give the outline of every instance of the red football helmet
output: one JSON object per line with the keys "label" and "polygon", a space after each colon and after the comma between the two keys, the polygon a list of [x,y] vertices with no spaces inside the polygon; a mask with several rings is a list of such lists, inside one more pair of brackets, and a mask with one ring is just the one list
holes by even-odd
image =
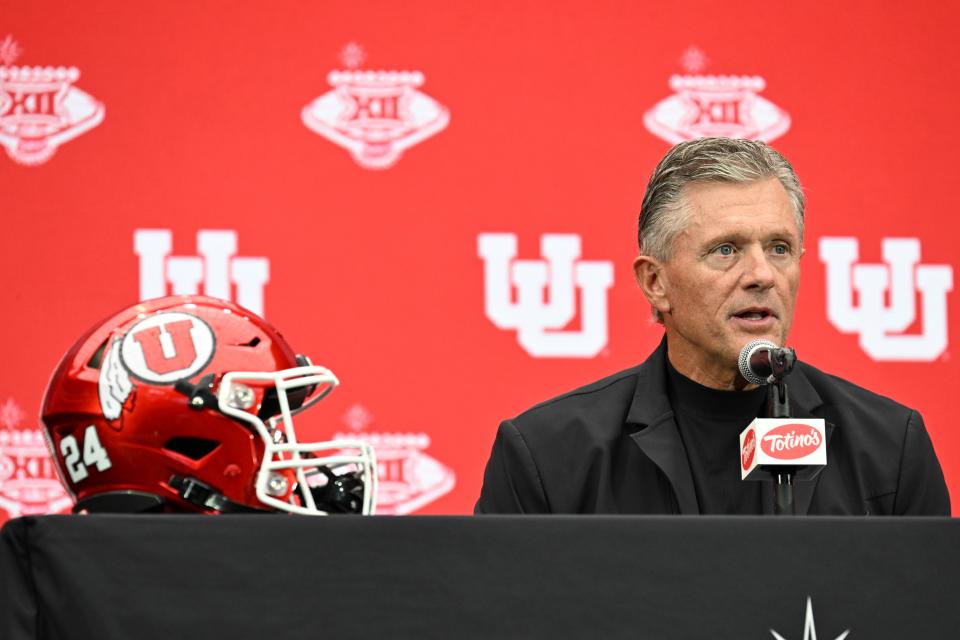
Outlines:
{"label": "red football helmet", "polygon": [[60,477],[76,501],[75,511],[104,512],[249,512],[282,511],[307,514],[373,513],[376,499],[376,465],[371,445],[353,440],[299,443],[292,417],[327,395],[339,382],[332,372],[293,352],[279,332],[255,314],[229,302],[202,296],[173,296],[144,302],[119,312],[84,335],[66,354],[52,376],[43,401],[42,418]]}

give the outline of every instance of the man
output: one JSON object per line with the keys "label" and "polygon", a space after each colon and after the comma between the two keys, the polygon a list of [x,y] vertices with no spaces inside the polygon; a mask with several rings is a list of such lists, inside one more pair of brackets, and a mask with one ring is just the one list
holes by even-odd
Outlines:
{"label": "man", "polygon": [[[644,363],[541,404],[500,426],[487,467],[476,513],[547,513],[760,514],[773,512],[772,483],[740,481],[739,434],[756,416],[764,415],[765,390],[749,384],[738,373],[737,358],[744,345],[758,338],[785,345],[793,317],[803,251],[804,196],[792,167],[778,152],[761,142],[710,138],[678,144],[663,158],[650,179],[642,205],[639,228],[640,256],[633,262],[636,279],[666,335],[658,348]],[[797,514],[903,514],[950,515],[950,503],[942,472],[918,412],[800,362],[787,377],[793,416],[823,418],[826,422],[828,466],[812,481],[795,483],[795,502]]]}

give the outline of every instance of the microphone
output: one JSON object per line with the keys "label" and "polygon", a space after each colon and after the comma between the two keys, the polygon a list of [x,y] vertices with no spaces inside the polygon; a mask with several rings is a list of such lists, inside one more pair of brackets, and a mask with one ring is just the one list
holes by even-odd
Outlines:
{"label": "microphone", "polygon": [[738,358],[738,367],[742,376],[748,383],[767,386],[767,417],[754,419],[740,435],[740,467],[742,480],[774,479],[774,513],[778,515],[791,515],[795,513],[793,493],[793,480],[811,480],[827,465],[825,423],[823,419],[790,417],[788,394],[784,376],[791,371],[796,361],[794,349],[778,346],[767,340],[754,340],[743,347]]}
{"label": "microphone", "polygon": [[796,359],[794,350],[788,347],[780,347],[768,340],[759,339],[750,342],[742,348],[738,358],[738,367],[742,376],[748,383],[762,385],[777,382],[793,369]]}

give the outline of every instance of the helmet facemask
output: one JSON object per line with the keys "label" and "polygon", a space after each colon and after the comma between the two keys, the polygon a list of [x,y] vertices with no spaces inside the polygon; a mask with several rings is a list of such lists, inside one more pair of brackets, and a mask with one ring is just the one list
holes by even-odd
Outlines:
{"label": "helmet facemask", "polygon": [[[281,511],[309,515],[325,515],[329,513],[351,513],[374,514],[377,485],[375,453],[371,445],[363,441],[346,439],[302,444],[298,441],[292,417],[307,409],[330,393],[339,382],[335,375],[324,367],[307,365],[274,372],[228,372],[221,378],[217,394],[218,409],[224,414],[251,426],[264,442],[263,458],[255,482],[256,498],[265,505]],[[273,407],[264,412],[264,405],[275,399],[278,414],[272,415]],[[261,411],[257,412],[257,397],[261,398]]]}

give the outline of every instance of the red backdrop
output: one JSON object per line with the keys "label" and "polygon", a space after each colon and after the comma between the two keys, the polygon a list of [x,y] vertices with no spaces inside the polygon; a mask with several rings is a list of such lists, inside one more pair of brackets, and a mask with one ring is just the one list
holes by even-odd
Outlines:
{"label": "red backdrop", "polygon": [[[0,369],[0,518],[64,507],[37,433],[40,400],[51,369],[82,330],[149,291],[197,288],[257,305],[298,350],[338,373],[343,385],[304,418],[300,430],[313,439],[354,432],[373,439],[385,464],[382,513],[466,513],[472,509],[497,423],[539,401],[643,360],[662,336],[632,278],[637,214],[647,176],[674,140],[713,133],[766,138],[795,164],[808,194],[806,245],[799,305],[791,341],[802,359],[919,409],[926,420],[958,508],[960,504],[960,440],[952,426],[951,396],[959,377],[950,339],[957,335],[955,177],[958,56],[956,6],[866,2],[848,4],[589,2],[115,3],[9,3],[0,14],[0,172],[4,231],[0,236],[5,366]],[[549,275],[556,306],[543,305],[543,283]],[[137,230],[169,231],[144,236],[137,255]],[[856,264],[842,258],[857,246]]]}

